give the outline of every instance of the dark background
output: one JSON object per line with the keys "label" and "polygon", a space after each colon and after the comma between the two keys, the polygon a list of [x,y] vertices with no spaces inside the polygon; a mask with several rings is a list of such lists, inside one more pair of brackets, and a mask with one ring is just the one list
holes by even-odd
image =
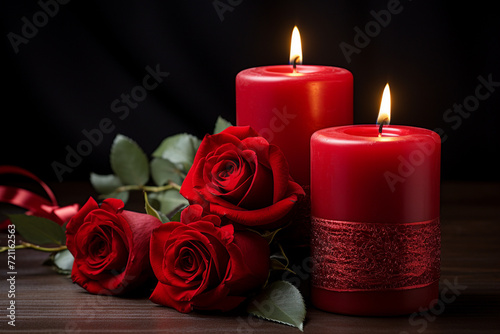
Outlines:
{"label": "dark background", "polygon": [[[82,131],[97,128],[102,118],[109,118],[115,127],[71,172],[63,175],[64,180],[87,180],[91,171],[103,174],[110,173],[108,155],[113,138],[119,133],[134,138],[148,155],[169,135],[187,131],[200,137],[212,130],[218,114],[235,123],[235,77],[238,72],[249,67],[287,63],[293,25],[299,26],[303,42],[304,64],[328,65],[348,68],[354,75],[354,123],[374,123],[385,83],[390,82],[393,107],[392,124],[419,126],[440,131],[443,136],[442,153],[442,180],[499,181],[500,142],[498,138],[500,87],[493,87],[494,91],[481,101],[475,97],[480,78],[500,83],[500,17],[495,2],[457,2],[400,0],[400,13],[392,15],[389,23],[378,32],[348,61],[339,46],[343,42],[354,46],[355,26],[364,31],[367,24],[375,19],[370,11],[387,10],[389,1],[253,1],[249,0],[161,1],[117,1],[47,0],[37,1],[18,0],[0,2],[3,42],[1,102],[0,164],[13,164],[29,169],[47,181],[58,180],[51,165],[55,161],[64,164],[68,146],[74,149],[85,137]],[[146,66],[171,73],[122,120],[112,109],[112,102],[141,84],[146,73]],[[447,110],[468,102],[470,111],[460,114]],[[23,26],[25,35],[34,35],[14,47],[12,42],[13,34],[23,39]],[[37,22],[36,33],[25,26]],[[43,14],[43,7],[49,8],[50,14]],[[219,4],[219,14],[213,4]],[[489,93],[484,87],[479,93]]]}

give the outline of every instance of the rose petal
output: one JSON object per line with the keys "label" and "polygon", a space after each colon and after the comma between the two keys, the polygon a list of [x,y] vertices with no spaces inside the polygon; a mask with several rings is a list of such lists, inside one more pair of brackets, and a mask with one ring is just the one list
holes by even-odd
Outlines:
{"label": "rose petal", "polygon": [[85,218],[88,214],[94,210],[99,208],[97,203],[91,196],[81,209],[71,218],[66,227],[66,234],[67,236],[66,245],[72,254],[75,254],[78,250],[75,248],[74,237],[80,227],[84,222]]}
{"label": "rose petal", "polygon": [[179,312],[184,313],[190,313],[193,309],[191,302],[186,302],[180,301],[171,297],[171,295],[174,295],[171,290],[173,289],[167,285],[163,284],[159,282],[150,297],[150,300],[155,303],[158,304],[174,308]]}
{"label": "rose petal", "polygon": [[270,145],[269,156],[269,163],[271,167],[273,174],[273,179],[274,185],[273,202],[277,202],[287,196],[287,192],[293,191],[293,193],[295,188],[297,193],[301,195],[301,197],[305,195],[303,189],[296,183],[291,180],[289,173],[289,168],[288,163],[282,151],[278,147],[274,145]]}
{"label": "rose petal", "polygon": [[190,283],[196,279],[202,277],[201,274],[205,269],[204,260],[202,256],[199,252],[195,251],[190,247],[183,247],[179,252],[179,254],[175,262],[174,268],[176,275],[185,280],[186,283]]}
{"label": "rose petal", "polygon": [[250,186],[248,191],[238,204],[239,207],[249,210],[257,209],[269,206],[273,204],[273,175],[272,171],[265,166],[261,164],[257,161],[255,161],[255,173],[252,179],[252,183]]}
{"label": "rose petal", "polygon": [[72,278],[74,282],[80,285],[92,293],[113,294],[120,294],[128,292],[149,278],[152,274],[149,262],[149,241],[152,230],[162,224],[159,220],[151,216],[123,210],[123,201],[114,199],[105,200],[100,209],[94,199],[89,199],[80,212],[75,215],[75,220],[69,223],[66,235],[68,248],[75,258],[72,273]]}
{"label": "rose petal", "polygon": [[269,248],[266,240],[256,233],[248,231],[240,231],[235,233],[233,245],[237,250],[231,251],[231,277],[227,280],[233,294],[240,294],[245,292],[262,286],[266,281],[268,277],[270,264],[269,260],[270,254]]}
{"label": "rose petal", "polygon": [[202,216],[203,212],[203,208],[199,205],[191,205],[181,211],[181,216],[180,221],[185,224],[187,224],[190,222],[199,220]]}
{"label": "rose petal", "polygon": [[218,148],[214,154],[204,162],[203,179],[209,192],[215,196],[222,196],[226,200],[236,205],[247,192],[254,174],[255,166],[255,160],[251,157],[256,155],[252,153],[250,157],[243,157],[243,153],[239,148],[232,144],[225,144]]}
{"label": "rose petal", "polygon": [[184,224],[177,222],[170,222],[162,225],[157,228],[152,232],[150,246],[150,260],[153,271],[155,275],[160,282],[166,283],[167,280],[164,274],[163,261],[167,247],[167,243],[172,232],[176,229],[185,226]]}
{"label": "rose petal", "polygon": [[229,295],[230,289],[223,284],[220,284],[216,289],[210,290],[193,298],[192,303],[193,307],[198,310],[219,310],[223,312],[227,312],[239,306],[242,302],[246,300],[246,296],[235,296]]}
{"label": "rose petal", "polygon": [[250,137],[258,137],[262,138],[252,127],[248,126],[234,126],[226,128],[223,132],[222,130],[221,134],[234,136],[240,140],[243,140]]}
{"label": "rose petal", "polygon": [[[200,217],[198,221],[186,221],[187,218],[197,216],[188,212],[182,217],[183,223],[170,222],[154,230],[151,240],[151,252],[150,256],[155,273],[161,268],[161,274],[158,278],[159,282],[150,298],[155,303],[172,307],[181,312],[189,312],[194,309],[203,310],[217,310],[228,311],[238,306],[246,299],[249,292],[263,284],[267,278],[267,271],[269,267],[269,248],[266,240],[255,233],[246,231],[235,232],[233,225],[218,227],[206,220],[206,216]],[[199,212],[199,207],[193,207],[193,212]],[[152,254],[157,250],[161,256]]]}
{"label": "rose petal", "polygon": [[120,213],[122,212],[124,207],[124,203],[122,200],[113,198],[108,198],[104,200],[100,206],[100,209],[107,211],[114,214]]}
{"label": "rose petal", "polygon": [[227,205],[221,205],[215,202],[210,204],[210,212],[226,217],[229,220],[239,224],[251,227],[256,227],[268,229],[279,227],[285,222],[287,217],[291,212],[297,202],[303,196],[299,196],[300,192],[303,192],[302,188],[297,184],[296,192],[291,194],[286,198],[275,203],[271,206],[255,210],[249,210]]}

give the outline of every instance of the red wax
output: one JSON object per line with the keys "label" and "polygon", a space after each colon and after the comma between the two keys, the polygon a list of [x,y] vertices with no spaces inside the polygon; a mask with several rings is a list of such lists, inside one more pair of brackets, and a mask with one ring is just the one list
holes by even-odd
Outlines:
{"label": "red wax", "polygon": [[[384,126],[380,137],[377,125],[356,125],[334,127],[317,131],[311,137],[311,216],[329,220],[369,223],[404,223],[421,222],[439,218],[440,176],[440,137],[434,132],[426,129],[404,126]],[[428,286],[412,289],[407,289],[384,291],[332,291],[316,287],[312,287],[312,300],[316,307],[332,312],[357,315],[387,315],[408,314],[431,306],[438,296],[438,281]]]}
{"label": "red wax", "polygon": [[310,163],[310,137],[317,130],[332,126],[352,124],[353,120],[353,77],[350,71],[341,68],[325,66],[297,65],[296,73],[290,65],[251,68],[241,71],[236,78],[236,119],[237,125],[250,125],[270,142],[280,147],[288,161],[291,175],[295,181],[302,185],[309,185]]}

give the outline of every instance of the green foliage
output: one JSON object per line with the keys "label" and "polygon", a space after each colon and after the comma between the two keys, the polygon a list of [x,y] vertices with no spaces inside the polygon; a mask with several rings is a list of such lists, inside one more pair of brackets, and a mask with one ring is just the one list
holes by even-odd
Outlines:
{"label": "green foliage", "polygon": [[124,185],[137,185],[141,186],[146,184],[149,179],[149,162],[147,156],[135,141],[125,136],[118,134],[115,138],[111,149],[110,160],[111,167],[115,174]]}
{"label": "green foliage", "polygon": [[151,155],[156,158],[161,158],[169,161],[175,165],[181,164],[186,172],[187,172],[193,163],[196,152],[202,141],[196,137],[185,133],[174,135],[163,140],[159,147]]}
{"label": "green foliage", "polygon": [[[116,198],[127,202],[130,191],[138,190],[143,192],[146,213],[155,217],[164,223],[180,220],[181,212],[189,203],[179,192],[186,175],[193,164],[196,153],[201,143],[200,139],[190,134],[182,133],[165,138],[151,155],[151,161],[135,141],[121,134],[115,137],[110,152],[110,163],[113,174],[103,175],[90,173],[90,182],[102,198]],[[52,253],[46,264],[52,265],[57,272],[63,274],[71,274],[74,258],[65,245],[65,226],[61,226],[48,219],[20,214],[9,216],[17,231],[26,242],[22,241],[16,248],[30,248]],[[298,289],[287,281],[275,281],[267,284],[248,305],[247,312],[257,317],[295,327],[302,331],[306,313],[305,303]],[[257,233],[267,241],[273,253],[270,257],[270,269],[293,272],[289,268],[290,262],[276,236],[282,228],[269,231],[252,231]],[[233,125],[219,116],[214,128],[214,135]],[[58,247],[43,247],[39,245],[58,245]],[[0,247],[0,252],[7,251],[8,247]]]}
{"label": "green foliage", "polygon": [[262,290],[250,303],[247,308],[247,312],[260,318],[296,327],[303,332],[303,324],[306,314],[306,307],[302,296],[297,288],[289,282],[283,281],[275,281]]}
{"label": "green foliage", "polygon": [[114,198],[121,199],[125,204],[128,200],[129,196],[129,191],[118,191],[119,188],[123,186],[123,184],[119,178],[119,177],[113,174],[106,175],[102,175],[91,173],[90,177],[90,181],[98,193],[100,193],[102,198]]}
{"label": "green foliage", "polygon": [[158,192],[154,192],[149,194],[149,198],[153,206],[154,207],[161,212],[167,215],[171,215],[176,212],[181,208],[189,204],[187,200],[175,189],[171,189],[166,191]]}
{"label": "green foliage", "polygon": [[39,245],[65,245],[65,231],[60,225],[48,219],[40,217],[21,214],[16,214],[14,215],[9,215],[10,220],[16,226],[16,230],[27,242]]}
{"label": "green foliage", "polygon": [[214,132],[212,133],[216,134],[221,132],[232,125],[230,122],[219,116],[217,120],[215,125]]}
{"label": "green foliage", "polygon": [[[90,173],[90,182],[102,198],[117,198],[122,200],[126,203],[129,198],[130,191],[138,190],[146,192],[145,198],[147,202],[145,206],[148,213],[156,216],[155,211],[162,221],[166,220],[168,215],[173,216],[189,203],[179,193],[180,188],[188,172],[192,165],[197,151],[201,143],[200,139],[190,134],[182,133],[165,138],[153,152],[149,161],[147,156],[135,141],[121,134],[116,135],[110,151],[110,163],[113,174],[103,175]],[[218,133],[232,124],[219,116],[215,126],[214,133]]]}
{"label": "green foliage", "polygon": [[154,217],[155,217],[164,223],[168,221],[169,221],[167,217],[163,213],[159,212],[150,205],[147,194],[148,193],[144,192],[145,205],[145,209],[146,213]]}
{"label": "green foliage", "polygon": [[54,268],[59,274],[64,274],[66,275],[71,274],[72,266],[73,266],[74,258],[68,249],[61,251],[54,254],[53,255],[52,259]]}
{"label": "green foliage", "polygon": [[[141,190],[149,193],[158,210],[158,215],[165,219],[165,215],[186,201],[178,192],[187,172],[186,166],[192,165],[192,160],[196,152],[195,147],[199,146],[195,137],[189,135],[189,140],[172,140],[175,136],[170,137],[164,140],[159,148],[155,150],[160,156],[154,158],[149,162],[145,153],[133,140],[119,133],[115,139],[111,148],[110,161],[114,174],[102,175],[90,173],[90,181],[101,198],[117,198],[122,200],[126,203],[129,197],[129,192],[135,190]],[[150,176],[155,186],[149,186]],[[152,206],[148,203],[146,207],[154,210]],[[181,153],[185,148],[189,154]],[[172,156],[168,156],[168,152],[172,152]],[[170,158],[177,162],[171,162]]]}
{"label": "green foliage", "polygon": [[157,186],[162,186],[168,183],[169,181],[178,184],[182,184],[183,180],[186,176],[186,172],[182,164],[175,164],[168,159],[158,158],[154,158],[151,162],[151,172],[152,178],[154,182]]}

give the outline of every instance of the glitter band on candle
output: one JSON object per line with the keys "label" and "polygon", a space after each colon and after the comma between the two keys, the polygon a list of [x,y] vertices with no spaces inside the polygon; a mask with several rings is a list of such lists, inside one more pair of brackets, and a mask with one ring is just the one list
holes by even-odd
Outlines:
{"label": "glitter band on candle", "polygon": [[439,218],[422,222],[408,223],[367,223],[330,220],[312,217],[312,253],[315,264],[312,281],[313,286],[332,291],[368,291],[401,290],[412,289],[427,286],[439,280],[440,270],[440,225]]}

